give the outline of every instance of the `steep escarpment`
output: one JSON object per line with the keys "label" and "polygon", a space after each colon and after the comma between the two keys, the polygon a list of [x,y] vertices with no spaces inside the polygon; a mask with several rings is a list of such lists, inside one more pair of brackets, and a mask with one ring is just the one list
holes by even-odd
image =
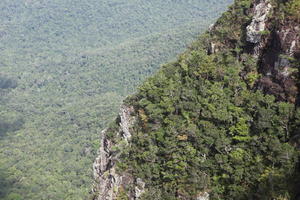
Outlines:
{"label": "steep escarpment", "polygon": [[282,1],[268,0],[237,0],[208,31],[192,44],[190,48],[178,58],[176,62],[167,64],[155,75],[151,77],[139,88],[138,92],[126,99],[118,117],[102,134],[99,156],[94,164],[95,180],[95,199],[199,199],[296,199],[299,195],[299,133],[300,129],[299,90],[300,38],[299,31],[299,0]]}
{"label": "steep escarpment", "polygon": [[[241,52],[251,55],[256,61],[257,70],[260,74],[260,78],[257,82],[257,87],[266,93],[274,95],[279,101],[287,101],[295,103],[298,91],[297,86],[297,64],[296,60],[299,59],[300,37],[300,28],[299,19],[288,14],[287,11],[292,4],[295,4],[293,12],[299,12],[299,6],[296,7],[297,1],[287,1],[286,4],[273,1],[257,1],[252,3],[248,9],[244,10],[245,14],[240,13],[229,17],[225,14],[217,23],[216,27],[210,32],[210,36],[218,35],[217,40],[222,44],[218,46],[214,45],[215,50],[224,46],[225,49],[230,46],[231,50],[240,51],[237,56],[242,61]],[[221,34],[220,30],[224,31],[224,23],[231,23],[227,21],[235,21],[236,25],[229,26],[233,29]],[[247,1],[240,1],[245,5]],[[234,8],[231,12],[237,12]]]}

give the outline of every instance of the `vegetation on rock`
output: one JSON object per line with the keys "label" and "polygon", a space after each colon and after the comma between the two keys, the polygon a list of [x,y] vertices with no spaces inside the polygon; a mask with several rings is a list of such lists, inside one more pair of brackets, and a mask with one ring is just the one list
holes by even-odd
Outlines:
{"label": "vegetation on rock", "polygon": [[220,1],[214,0],[190,0],[186,1],[170,0],[100,0],[0,0],[0,167],[0,199],[8,200],[27,199],[76,200],[85,199],[91,189],[92,179],[92,163],[99,145],[98,134],[113,118],[123,98],[134,91],[136,86],[159,67],[161,63],[171,60],[223,11],[231,0]]}
{"label": "vegetation on rock", "polygon": [[[132,137],[130,144],[124,149],[112,150],[121,155],[117,164],[119,173],[129,173],[137,178],[141,178],[146,184],[146,190],[141,199],[195,199],[204,192],[208,192],[211,199],[295,199],[299,192],[300,179],[299,168],[299,116],[300,110],[297,104],[299,98],[294,92],[299,84],[299,69],[300,58],[297,53],[300,49],[299,43],[287,56],[291,56],[286,66],[293,69],[284,79],[297,84],[269,94],[270,88],[262,90],[266,85],[265,79],[269,78],[270,85],[274,85],[277,79],[281,81],[282,70],[276,68],[281,58],[278,54],[285,52],[285,45],[294,42],[285,40],[280,49],[272,51],[276,60],[269,63],[273,73],[277,73],[278,77],[270,77],[269,73],[263,71],[262,67],[268,54],[262,49],[253,52],[254,45],[246,40],[246,28],[250,23],[253,17],[251,11],[257,2],[249,0],[236,0],[233,6],[226,12],[222,16],[211,29],[197,40],[188,51],[179,56],[177,61],[163,66],[155,75],[151,77],[140,86],[137,93],[127,98],[124,104],[128,106],[133,106],[135,110],[135,115],[138,119],[131,131]],[[291,0],[286,3],[276,0],[271,1],[273,9],[265,24],[267,28],[261,35],[261,43],[257,47],[269,48],[275,42],[279,43],[280,35],[277,41],[273,37],[283,21],[293,24],[297,21],[298,7],[298,0]],[[119,128],[116,122],[108,130],[110,140],[117,144],[119,136],[115,134]],[[281,18],[283,10],[287,10],[290,15],[296,18]],[[299,32],[291,37],[299,38]],[[133,190],[127,185],[127,191]],[[287,24],[286,29],[290,30]]]}

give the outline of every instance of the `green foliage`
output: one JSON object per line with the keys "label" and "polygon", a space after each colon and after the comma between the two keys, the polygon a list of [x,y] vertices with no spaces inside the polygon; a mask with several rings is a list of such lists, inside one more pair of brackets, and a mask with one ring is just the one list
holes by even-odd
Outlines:
{"label": "green foliage", "polygon": [[[297,179],[299,175],[296,168],[298,161],[299,153],[292,143],[292,135],[297,135],[299,131],[299,113],[295,112],[294,105],[290,103],[276,101],[274,96],[266,95],[260,91],[253,89],[256,81],[260,76],[257,70],[257,60],[246,53],[244,44],[240,41],[244,38],[242,28],[249,18],[245,14],[250,5],[249,1],[241,1],[232,6],[230,11],[224,14],[214,27],[211,34],[206,34],[195,43],[190,50],[180,56],[177,62],[171,63],[162,67],[158,73],[148,79],[139,89],[136,95],[126,100],[127,104],[133,105],[140,114],[130,146],[121,154],[122,169],[146,181],[147,191],[143,199],[151,199],[151,195],[159,194],[161,199],[195,199],[200,192],[209,191],[211,199],[291,199],[295,197],[297,190]],[[215,53],[207,53],[207,44],[212,41],[223,47]],[[236,30],[240,30],[238,37],[229,33]],[[233,19],[242,22],[232,24]]]}
{"label": "green foliage", "polygon": [[[220,2],[215,0],[204,1],[192,0],[187,1],[169,0],[138,1],[134,0],[88,0],[84,1],[80,0],[0,0],[0,7],[0,66],[1,70],[0,79],[0,159],[5,161],[1,173],[6,174],[0,189],[0,199],[18,199],[20,194],[22,199],[55,199],[85,199],[91,188],[92,180],[92,164],[99,146],[98,138],[101,131],[113,119],[123,98],[134,91],[138,84],[159,68],[160,64],[172,59],[223,11],[230,0]],[[144,122],[162,114],[163,109],[173,112],[166,97],[161,108],[153,109],[150,104],[145,111]],[[149,154],[144,154],[145,159],[153,159]]]}
{"label": "green foliage", "polygon": [[285,10],[288,14],[289,15],[293,17],[296,21],[300,22],[300,0],[290,0],[292,1],[288,1],[286,6],[285,9]]}
{"label": "green foliage", "polygon": [[244,42],[245,38],[245,28],[248,24],[252,17],[245,14],[249,11],[248,10],[252,4],[252,0],[235,0],[234,4],[231,6],[227,12],[223,13],[222,17],[219,18],[216,23],[214,29],[210,32],[211,38],[213,41],[217,41],[219,45],[227,47],[236,48],[236,44]]}
{"label": "green foliage", "polygon": [[265,31],[260,31],[259,34],[264,35],[270,35],[270,31],[268,30],[263,30]]}
{"label": "green foliage", "polygon": [[[145,109],[150,118],[152,114],[156,113],[143,129],[138,129],[137,134],[133,136],[132,145],[123,157],[126,161],[127,170],[133,171],[134,175],[147,181],[149,189],[161,187],[162,199],[175,198],[178,193],[189,198],[195,197],[198,193],[208,188],[212,190],[212,199],[246,199],[252,196],[256,198],[268,197],[276,197],[291,192],[287,184],[269,180],[279,180],[285,177],[287,182],[294,172],[294,165],[297,159],[297,154],[294,148],[285,142],[288,138],[286,131],[292,111],[292,105],[287,103],[279,103],[271,96],[266,96],[259,92],[248,90],[239,75],[244,68],[232,55],[221,53],[209,56],[199,50],[189,52],[182,56],[177,63],[163,67],[159,73],[147,81],[140,89],[137,95],[137,99],[142,99],[131,103],[138,109]],[[170,113],[163,109],[165,102],[173,109]],[[172,76],[165,74],[171,68],[176,69]],[[280,155],[289,155],[284,158]],[[176,92],[170,88],[176,88]]]}
{"label": "green foliage", "polygon": [[116,200],[129,200],[128,195],[127,197],[126,191],[122,188],[119,189],[122,190],[117,193],[119,194]]}

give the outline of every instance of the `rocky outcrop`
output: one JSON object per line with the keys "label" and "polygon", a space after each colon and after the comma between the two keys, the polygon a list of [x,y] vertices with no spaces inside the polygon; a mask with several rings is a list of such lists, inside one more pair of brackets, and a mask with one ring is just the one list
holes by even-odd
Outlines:
{"label": "rocky outcrop", "polygon": [[136,184],[135,188],[135,192],[134,195],[135,199],[139,199],[145,191],[145,183],[141,180],[143,179],[137,178],[136,181],[135,186]]}
{"label": "rocky outcrop", "polygon": [[196,199],[197,200],[209,200],[210,199],[209,196],[210,196],[208,192],[204,192],[200,194],[199,194]]}
{"label": "rocky outcrop", "polygon": [[125,106],[122,106],[119,114],[120,118],[120,122],[119,124],[121,133],[120,131],[120,133],[126,142],[128,142],[128,141],[131,137],[132,136],[129,130],[130,128],[133,124],[134,120],[132,115],[130,114],[133,113],[133,108],[131,107],[129,108]]}
{"label": "rocky outcrop", "polygon": [[131,136],[130,130],[135,121],[135,117],[133,115],[134,111],[133,107],[122,106],[120,110],[119,117],[119,130],[115,134],[116,139],[114,139],[119,141],[115,143],[108,138],[108,129],[103,130],[101,133],[101,141],[98,156],[95,161],[93,165],[94,177],[95,181],[94,183],[93,192],[95,195],[94,200],[112,200],[117,199],[118,195],[123,191],[129,187],[127,186],[133,186],[133,190],[125,194],[128,198],[133,200],[139,198],[144,192],[145,188],[145,184],[142,180],[138,178],[136,179],[126,172],[118,173],[116,169],[116,164],[118,160],[119,155],[115,149],[120,149],[129,144]]}
{"label": "rocky outcrop", "polygon": [[269,17],[273,11],[270,1],[266,0],[260,0],[250,11],[253,16],[251,22],[246,29],[246,40],[248,43],[248,49],[251,49],[249,53],[253,56],[258,59],[258,63],[259,67],[258,70],[262,77],[256,82],[257,89],[263,90],[264,93],[274,95],[279,101],[288,101],[294,104],[297,100],[298,88],[297,82],[295,78],[298,72],[298,67],[291,61],[294,59],[299,59],[300,55],[300,27],[298,23],[289,18],[285,18],[284,20],[274,17]]}
{"label": "rocky outcrop", "polygon": [[95,182],[93,192],[98,195],[93,199],[102,200],[111,200],[116,198],[116,196],[114,192],[114,188],[120,186],[121,184],[122,177],[118,174],[116,173],[114,164],[115,160],[116,159],[111,156],[111,149],[112,145],[111,141],[107,140],[106,135],[106,130],[105,130],[101,132],[102,137],[100,146],[99,155],[96,159],[93,165],[94,174]]}
{"label": "rocky outcrop", "polygon": [[247,26],[247,41],[255,44],[259,43],[261,41],[261,37],[263,32],[266,31],[266,27],[267,17],[270,12],[272,8],[271,4],[267,1],[262,1],[254,7],[254,12],[253,10],[254,15],[252,19],[252,20],[251,24]]}
{"label": "rocky outcrop", "polygon": [[298,59],[298,55],[300,51],[300,28],[299,24],[292,22],[287,19],[276,28],[279,31],[273,31],[267,38],[262,45],[265,46],[263,50],[259,55],[260,60],[259,67],[259,72],[263,75],[262,79],[258,83],[259,89],[262,89],[265,93],[275,95],[279,101],[288,101],[294,103],[297,101],[298,87],[296,78],[298,73],[298,66],[292,61]]}
{"label": "rocky outcrop", "polygon": [[258,58],[262,51],[265,47],[266,45],[266,41],[267,41],[263,36],[267,35],[269,32],[267,28],[268,18],[269,13],[272,11],[272,7],[269,1],[262,0],[256,5],[254,5],[254,9],[252,11],[253,17],[251,23],[247,26],[246,31],[246,41],[250,43],[254,46],[253,51],[253,56],[257,58]]}
{"label": "rocky outcrop", "polygon": [[207,53],[210,55],[210,54],[214,54],[218,52],[217,45],[213,42],[212,41],[209,45]]}

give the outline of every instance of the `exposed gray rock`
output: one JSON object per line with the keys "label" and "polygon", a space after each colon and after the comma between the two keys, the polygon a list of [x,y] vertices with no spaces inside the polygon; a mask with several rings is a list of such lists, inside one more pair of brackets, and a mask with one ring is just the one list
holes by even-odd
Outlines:
{"label": "exposed gray rock", "polygon": [[255,6],[254,11],[254,16],[253,16],[251,24],[247,26],[247,36],[246,40],[249,42],[256,44],[260,42],[261,40],[261,33],[266,30],[266,23],[268,15],[272,8],[271,4],[267,1],[262,0],[260,3]]}
{"label": "exposed gray rock", "polygon": [[121,188],[125,188],[130,185],[134,186],[135,190],[131,193],[128,194],[129,199],[133,200],[137,199],[144,193],[145,189],[145,184],[139,177],[135,182],[133,176],[124,172],[120,174],[116,172],[116,163],[118,162],[118,158],[119,154],[117,154],[112,150],[113,148],[122,149],[123,145],[128,145],[130,141],[131,136],[130,129],[134,123],[135,119],[132,114],[134,111],[134,107],[128,107],[123,105],[120,110],[119,116],[120,118],[119,131],[114,134],[121,140],[117,144],[113,144],[107,137],[107,128],[101,132],[100,150],[99,148],[98,156],[95,161],[93,165],[94,177],[95,180],[93,188],[93,193],[97,195],[95,195],[94,200],[112,200],[116,199],[118,195]]}
{"label": "exposed gray rock", "polygon": [[210,23],[208,30],[210,33],[212,31],[215,26],[215,23],[211,24]]}
{"label": "exposed gray rock", "polygon": [[280,40],[282,45],[282,49],[283,49],[285,54],[291,56],[292,56],[296,53],[295,52],[299,50],[300,44],[300,26],[296,24],[291,24],[293,25],[288,24],[284,24],[281,30],[277,31],[277,34]]}
{"label": "exposed gray rock", "polygon": [[209,200],[210,198],[209,197],[209,193],[208,192],[204,192],[200,194],[199,194],[196,199],[197,200]]}
{"label": "exposed gray rock", "polygon": [[117,174],[116,175],[113,158],[111,156],[111,150],[112,144],[108,139],[107,141],[106,133],[107,135],[107,130],[105,130],[101,132],[101,146],[99,150],[98,156],[95,161],[93,165],[94,175],[95,182],[93,191],[98,194],[97,198],[94,199],[101,200],[112,200],[116,198],[116,196],[114,193],[114,188],[119,186],[120,184],[121,176]]}
{"label": "exposed gray rock", "polygon": [[294,50],[296,47],[296,41],[295,40],[291,42],[291,45],[289,51],[289,55],[293,55],[294,51]]}
{"label": "exposed gray rock", "polygon": [[141,181],[143,180],[139,178],[137,178],[136,182],[135,191],[135,195],[134,195],[136,199],[139,199],[141,196],[145,191],[145,182]]}
{"label": "exposed gray rock", "polygon": [[129,130],[130,126],[133,124],[134,120],[133,116],[131,116],[132,111],[133,113],[133,108],[131,107],[122,106],[119,115],[121,120],[120,125],[119,123],[121,129],[121,133],[124,139],[128,142],[128,141],[131,137],[132,136]]}
{"label": "exposed gray rock", "polygon": [[218,49],[216,48],[216,44],[212,42],[209,44],[208,52],[209,56],[210,54],[214,54],[218,52]]}

